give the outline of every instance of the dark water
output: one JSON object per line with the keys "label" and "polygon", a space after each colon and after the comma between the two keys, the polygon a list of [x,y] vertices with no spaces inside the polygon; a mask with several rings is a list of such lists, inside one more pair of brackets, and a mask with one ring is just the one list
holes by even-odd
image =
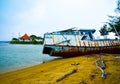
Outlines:
{"label": "dark water", "polygon": [[0,73],[3,73],[16,70],[18,69],[22,69],[23,68],[28,67],[42,63],[44,61],[55,59],[54,57],[51,57],[47,55],[43,54],[42,55],[42,50],[43,46],[41,45],[32,45],[28,44],[24,45],[20,44],[11,44],[4,42],[0,42]]}

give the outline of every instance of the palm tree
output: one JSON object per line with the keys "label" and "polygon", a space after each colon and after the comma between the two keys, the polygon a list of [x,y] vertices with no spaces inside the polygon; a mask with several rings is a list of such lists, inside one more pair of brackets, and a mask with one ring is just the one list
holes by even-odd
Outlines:
{"label": "palm tree", "polygon": [[120,34],[120,15],[119,17],[117,16],[108,16],[110,19],[108,23],[110,27],[109,30],[109,32],[111,32],[115,33],[116,36],[119,36]]}
{"label": "palm tree", "polygon": [[115,10],[115,12],[120,13],[120,0],[117,0],[117,6]]}

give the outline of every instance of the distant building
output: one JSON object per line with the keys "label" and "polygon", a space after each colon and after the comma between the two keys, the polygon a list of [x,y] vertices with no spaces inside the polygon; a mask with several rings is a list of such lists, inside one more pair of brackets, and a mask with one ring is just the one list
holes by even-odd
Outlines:
{"label": "distant building", "polygon": [[13,38],[11,42],[9,43],[16,44],[43,44],[43,38],[33,35],[29,36],[29,35],[25,33],[24,35],[18,38]]}
{"label": "distant building", "polygon": [[29,41],[31,40],[31,37],[27,34],[25,33],[24,35],[20,37],[20,40]]}

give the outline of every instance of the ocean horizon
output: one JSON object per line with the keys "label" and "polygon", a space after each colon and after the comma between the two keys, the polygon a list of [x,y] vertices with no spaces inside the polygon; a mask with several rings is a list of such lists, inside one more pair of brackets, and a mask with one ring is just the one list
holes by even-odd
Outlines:
{"label": "ocean horizon", "polygon": [[53,57],[43,54],[42,53],[43,45],[26,44],[10,44],[9,41],[0,41],[0,74],[8,72],[13,71],[20,69],[21,69],[32,66],[40,64],[45,61],[51,60],[56,58],[57,57]]}

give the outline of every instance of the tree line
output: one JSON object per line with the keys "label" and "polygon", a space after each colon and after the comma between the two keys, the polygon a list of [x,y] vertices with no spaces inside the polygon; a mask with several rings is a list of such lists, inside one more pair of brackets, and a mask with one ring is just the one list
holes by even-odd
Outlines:
{"label": "tree line", "polygon": [[31,35],[30,34],[30,39],[27,39],[27,42],[26,39],[16,38],[11,38],[13,39],[9,42],[12,44],[43,44],[43,38],[41,36]]}
{"label": "tree line", "polygon": [[120,36],[120,15],[119,17],[120,11],[120,0],[118,0],[117,3],[117,5],[114,11],[116,12],[118,16],[112,16],[110,15],[108,16],[109,18],[108,22],[104,22],[106,23],[102,26],[104,27],[101,27],[101,29],[99,31],[101,35],[102,36],[106,37],[104,38],[107,39],[107,34],[108,36],[109,32],[111,32],[115,33],[116,36],[120,37],[119,34]]}

